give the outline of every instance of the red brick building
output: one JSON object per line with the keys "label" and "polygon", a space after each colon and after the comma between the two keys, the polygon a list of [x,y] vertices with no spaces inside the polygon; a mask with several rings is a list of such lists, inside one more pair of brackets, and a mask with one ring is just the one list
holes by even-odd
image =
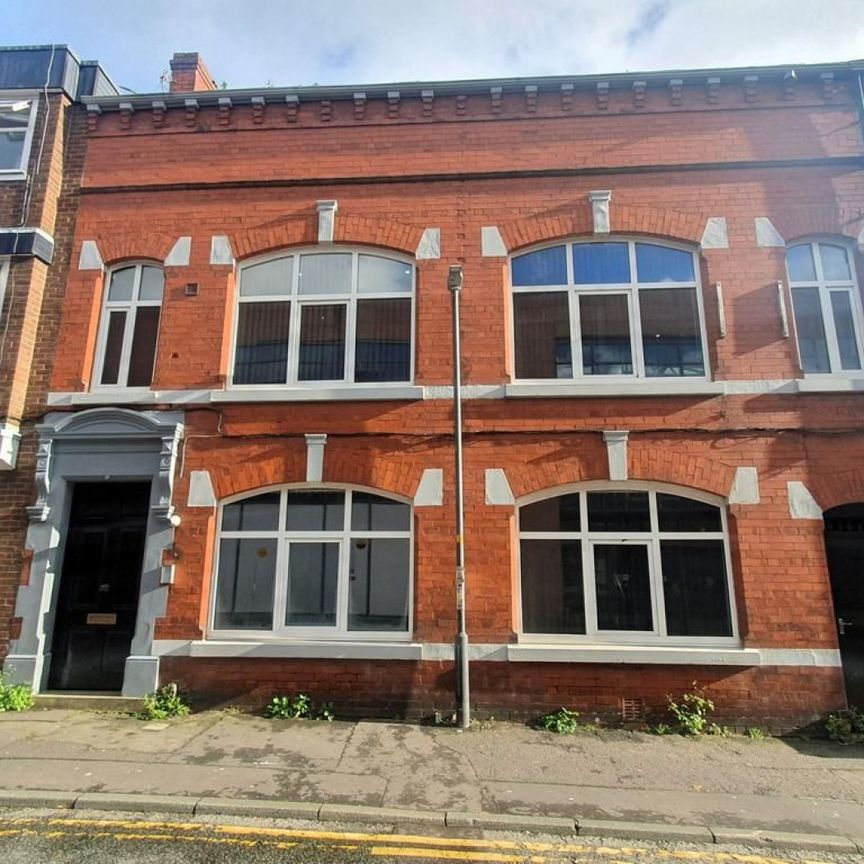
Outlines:
{"label": "red brick building", "polygon": [[708,687],[722,717],[791,727],[861,698],[862,642],[840,618],[863,630],[864,484],[862,261],[864,208],[861,72],[855,64],[379,86],[219,91],[195,55],[177,55],[170,94],[87,98],[88,143],[74,245],[48,403],[39,431],[42,457],[27,543],[34,561],[18,593],[14,641],[5,668],[40,689],[117,689],[132,695],[172,680],[204,699],[262,702],[274,693],[308,692],[343,714],[420,716],[453,709],[455,612],[451,330],[447,267],[463,265],[462,311],[468,624],[473,706],[480,712],[532,714],[564,705],[611,717],[633,702],[656,712],[695,680]]}

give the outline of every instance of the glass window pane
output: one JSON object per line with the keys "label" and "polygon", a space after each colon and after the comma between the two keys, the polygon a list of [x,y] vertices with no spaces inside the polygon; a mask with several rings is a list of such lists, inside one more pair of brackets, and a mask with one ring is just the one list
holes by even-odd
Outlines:
{"label": "glass window pane", "polygon": [[638,282],[664,282],[668,281],[687,282],[694,282],[695,278],[693,262],[693,256],[690,252],[652,244],[636,243],[636,257],[638,278]]}
{"label": "glass window pane", "polygon": [[665,493],[657,493],[657,503],[659,530],[667,532],[722,532],[722,524],[720,508],[704,502]]}
{"label": "glass window pane", "polygon": [[23,150],[30,119],[31,105],[30,101],[23,100],[12,105],[6,105],[0,108],[0,169],[18,169],[23,167],[21,163],[23,154]]}
{"label": "glass window pane", "polygon": [[354,492],[352,496],[352,505],[351,528],[356,531],[409,531],[411,526],[411,510],[410,505],[380,496],[364,492]]}
{"label": "glass window pane", "polygon": [[359,269],[358,282],[358,292],[363,293],[381,293],[388,292],[411,293],[413,286],[413,267],[408,263],[376,256],[360,254],[358,264]]}
{"label": "glass window pane", "polygon": [[516,377],[522,379],[541,379],[572,378],[572,368],[568,298],[565,292],[549,292],[551,293],[513,294]]}
{"label": "glass window pane", "polygon": [[587,496],[588,512],[588,525],[589,531],[637,532],[650,530],[649,492],[588,492]]}
{"label": "glass window pane", "polygon": [[653,631],[648,553],[647,546],[597,544],[593,547],[597,605],[598,629],[602,631]]}
{"label": "glass window pane", "polygon": [[118,383],[120,365],[127,313],[123,311],[113,311],[109,315],[107,332],[104,353],[104,359],[100,383],[106,385]]}
{"label": "glass window pane", "polygon": [[288,491],[287,498],[286,530],[295,531],[342,531],[344,527],[344,511],[345,493],[340,491],[331,492],[327,491]]}
{"label": "glass window pane", "polygon": [[566,246],[559,246],[551,248],[540,250],[513,258],[511,262],[512,285],[517,286],[552,285],[567,285]]}
{"label": "glass window pane", "polygon": [[336,607],[339,558],[339,544],[334,542],[326,543],[295,543],[290,543],[288,566],[287,601],[285,624],[289,626],[333,626],[336,622]]}
{"label": "glass window pane", "polygon": [[127,267],[114,271],[111,275],[108,294],[108,301],[128,301],[132,300],[136,267]]}
{"label": "glass window pane", "polygon": [[579,297],[580,319],[583,371],[584,375],[625,375],[633,373],[628,300],[626,295],[610,295],[583,295]]}
{"label": "glass window pane", "polygon": [[142,273],[141,283],[139,291],[139,299],[143,301],[161,301],[163,296],[164,284],[164,273],[161,268],[149,266],[143,266]]}
{"label": "glass window pane", "polygon": [[244,499],[224,506],[222,518],[222,531],[276,531],[278,527],[278,520],[280,497],[278,491]]}
{"label": "glass window pane", "polygon": [[853,318],[850,293],[843,291],[831,291],[830,296],[841,364],[841,368],[845,370],[859,370],[861,366]]}
{"label": "glass window pane", "polygon": [[627,243],[591,243],[573,245],[574,280],[576,284],[617,284],[630,282],[630,271],[628,247]]}
{"label": "glass window pane", "polygon": [[803,371],[810,373],[827,373],[831,371],[818,288],[796,288],[792,290],[794,313],[800,355]]}
{"label": "glass window pane", "polygon": [[368,538],[351,540],[348,622],[348,631],[406,631],[408,627],[408,606],[410,565],[409,554],[410,545],[408,539],[375,539]]}
{"label": "glass window pane", "polygon": [[351,292],[351,281],[352,255],[347,253],[335,253],[331,254],[300,255],[300,264],[298,289],[301,294],[345,294]]}
{"label": "glass window pane", "polygon": [[522,539],[520,545],[520,560],[522,615],[522,630],[526,633],[582,634],[586,633],[581,548],[579,540],[550,540]]}
{"label": "glass window pane", "polygon": [[294,262],[293,257],[284,257],[275,260],[244,267],[241,272],[240,283],[240,297],[254,296],[285,295],[291,294]]}
{"label": "glass window pane", "polygon": [[790,281],[796,282],[811,281],[815,281],[816,277],[815,265],[813,260],[811,244],[803,244],[791,247],[787,250],[786,259],[787,267]]}
{"label": "glass window pane", "polygon": [[272,630],[277,543],[275,539],[265,538],[261,539],[223,539],[220,544],[220,551],[215,604],[214,629],[239,629]]}
{"label": "glass window pane", "polygon": [[519,511],[519,521],[520,531],[544,531],[548,532],[563,531],[577,532],[581,530],[580,525],[580,497],[578,493],[573,493],[543,500],[521,507]]}
{"label": "glass window pane", "polygon": [[645,370],[648,377],[674,377],[701,376],[705,375],[697,301],[695,289],[680,288],[676,289],[653,289],[640,291],[639,298]]}
{"label": "glass window pane", "polygon": [[661,553],[667,633],[671,636],[732,636],[732,628],[723,541],[663,540],[661,544]]}
{"label": "glass window pane", "polygon": [[265,302],[261,303],[243,303],[239,304],[237,336],[233,380],[233,384],[252,384],[285,383],[287,379],[288,342],[291,306],[290,302]]}
{"label": "glass window pane", "polygon": [[409,381],[411,362],[411,299],[358,300],[357,309],[355,364],[355,382],[393,381]]}
{"label": "glass window pane", "polygon": [[310,381],[343,380],[345,375],[345,329],[346,307],[343,303],[336,305],[306,305],[301,308],[301,319],[298,379],[302,381]]}
{"label": "glass window pane", "polygon": [[827,281],[851,281],[851,275],[847,253],[843,247],[827,244],[819,244],[819,248],[824,278]]}
{"label": "glass window pane", "polygon": [[149,386],[152,380],[156,350],[161,306],[141,306],[136,310],[129,365],[127,386],[131,387],[142,386]]}

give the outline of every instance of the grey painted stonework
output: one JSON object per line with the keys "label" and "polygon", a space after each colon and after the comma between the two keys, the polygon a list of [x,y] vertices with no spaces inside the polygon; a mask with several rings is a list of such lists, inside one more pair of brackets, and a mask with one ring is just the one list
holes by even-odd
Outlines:
{"label": "grey painted stonework", "polygon": [[30,520],[25,546],[33,551],[29,583],[18,588],[15,615],[21,619],[20,637],[12,641],[3,669],[10,682],[27,683],[37,692],[45,689],[51,662],[51,647],[65,540],[74,482],[152,479],[152,485],[136,627],[125,669],[123,695],[137,696],[152,692],[158,680],[158,658],[151,653],[155,620],[165,615],[168,587],[161,584],[162,550],[173,545],[174,529],[170,521],[173,511],[171,496],[176,459],[183,432],[182,412],[138,412],[122,409],[104,408],[76,413],[49,414],[37,429],[39,436],[36,473],[37,501],[27,509]]}
{"label": "grey painted stonework", "polygon": [[84,240],[82,244],[79,257],[78,270],[103,270],[104,264],[97,243],[91,240]]}
{"label": "grey painted stonework", "polygon": [[305,434],[307,450],[306,481],[313,483],[323,481],[324,451],[327,440],[327,434]]}
{"label": "grey painted stonework", "polygon": [[228,265],[233,266],[234,262],[234,254],[228,237],[224,235],[212,235],[211,242],[210,265]]}
{"label": "grey painted stonework", "polygon": [[199,508],[210,508],[215,507],[217,503],[209,471],[205,470],[196,470],[191,472],[187,504],[188,507]]}
{"label": "grey painted stonework", "polygon": [[786,242],[777,230],[769,218],[765,217],[755,217],[755,226],[757,245],[763,247],[784,247]]}
{"label": "grey painted stonework", "polygon": [[515,498],[508,480],[505,470],[498,468],[487,468],[485,471],[485,504],[493,506],[515,505]]}
{"label": "grey painted stonework", "polygon": [[481,250],[483,257],[506,257],[508,253],[506,246],[497,226],[486,226],[481,228]]}
{"label": "grey painted stonework", "polygon": [[611,231],[610,205],[612,194],[611,190],[596,190],[588,193],[588,199],[591,204],[593,221],[593,229],[595,234],[605,234]]}
{"label": "grey painted stonework", "polygon": [[711,217],[707,220],[701,241],[701,247],[704,249],[724,249],[729,247],[727,227],[727,223],[725,217]]}
{"label": "grey painted stonework", "polygon": [[415,254],[416,259],[421,260],[428,260],[439,259],[441,256],[441,235],[440,228],[434,227],[430,227],[425,229],[416,249]]}
{"label": "grey painted stonework", "polygon": [[787,486],[790,515],[794,519],[823,519],[823,514],[822,510],[805,485],[799,481],[788,481]]}
{"label": "grey painted stonework", "polygon": [[609,475],[610,481],[626,481],[628,477],[628,442],[629,432],[625,430],[609,430],[603,432],[603,440],[606,445]]}
{"label": "grey painted stonework", "polygon": [[333,243],[335,234],[335,224],[336,214],[338,210],[338,202],[335,200],[321,200],[316,203],[316,207],[318,214],[318,243]]}
{"label": "grey painted stonework", "polygon": [[424,469],[414,497],[414,506],[441,506],[443,502],[443,470],[439,468]]}
{"label": "grey painted stonework", "polygon": [[737,467],[729,497],[729,504],[760,504],[760,495],[758,481],[758,473],[756,468],[751,466]]}
{"label": "grey painted stonework", "polygon": [[188,266],[190,262],[191,250],[191,236],[183,236],[178,239],[167,256],[164,262],[165,266]]}

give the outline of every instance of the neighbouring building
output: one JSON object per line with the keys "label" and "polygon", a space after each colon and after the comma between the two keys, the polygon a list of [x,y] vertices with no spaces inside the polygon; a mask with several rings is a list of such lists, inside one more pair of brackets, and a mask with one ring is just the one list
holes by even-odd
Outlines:
{"label": "neighbouring building", "polygon": [[454,459],[449,264],[463,265],[462,313],[468,622],[473,707],[480,713],[520,717],[565,705],[602,716],[652,716],[695,681],[708,688],[722,718],[791,727],[864,697],[864,322],[861,293],[864,238],[863,64],[333,87],[219,90],[196,54],[174,55],[171,93],[85,97],[88,141],[61,322],[45,330],[56,345],[47,410],[37,426],[39,453],[26,547],[31,562],[18,590],[6,673],[39,689],[115,690],[135,696],[172,680],[203,701],[265,702],[273,693],[306,692],[345,715],[422,716],[454,708],[455,607]]}
{"label": "neighbouring building", "polygon": [[82,96],[116,95],[117,90],[96,61],[80,61],[66,45],[0,47],[0,656],[5,655],[10,637],[19,634],[13,612],[19,583],[26,583],[31,559],[24,540],[29,518],[25,508],[33,503],[37,440],[33,423],[44,414],[50,370],[66,282],[78,189],[83,163],[85,116],[79,102]]}

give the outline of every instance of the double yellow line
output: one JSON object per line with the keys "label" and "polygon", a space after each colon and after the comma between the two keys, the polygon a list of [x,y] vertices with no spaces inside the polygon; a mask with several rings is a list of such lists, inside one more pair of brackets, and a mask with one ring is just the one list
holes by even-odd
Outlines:
{"label": "double yellow line", "polygon": [[[207,823],[61,817],[40,818],[24,817],[20,818],[0,818],[0,838],[16,836],[38,836],[47,838],[84,837],[122,841],[178,842],[246,847],[264,846],[285,850],[304,843],[315,843],[343,850],[364,849],[369,855],[403,858],[490,862],[494,864],[547,864],[565,859],[570,862],[593,861],[600,857],[610,864],[649,864],[653,862],[706,862],[720,864],[794,864],[789,860],[770,856],[719,851],[669,850],[640,847],[614,847],[562,842],[558,843],[416,835],[326,831],[241,825],[219,825]],[[796,864],[825,864],[817,861],[799,861]]]}

